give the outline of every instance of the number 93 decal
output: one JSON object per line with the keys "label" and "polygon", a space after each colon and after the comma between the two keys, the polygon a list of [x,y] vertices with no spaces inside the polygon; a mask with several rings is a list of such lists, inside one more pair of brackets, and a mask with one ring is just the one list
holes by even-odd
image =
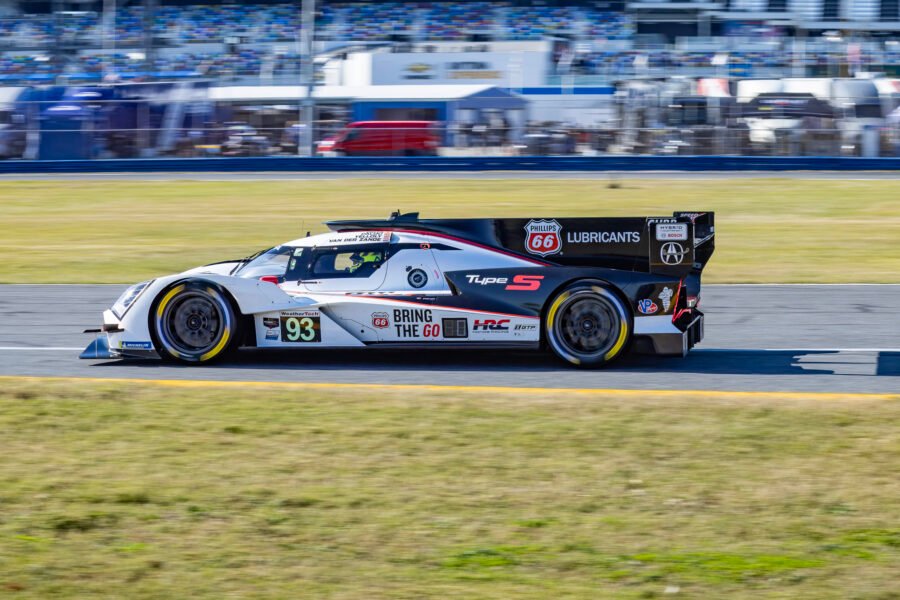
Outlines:
{"label": "number 93 decal", "polygon": [[289,342],[302,343],[321,342],[321,325],[319,316],[280,316],[282,342]]}

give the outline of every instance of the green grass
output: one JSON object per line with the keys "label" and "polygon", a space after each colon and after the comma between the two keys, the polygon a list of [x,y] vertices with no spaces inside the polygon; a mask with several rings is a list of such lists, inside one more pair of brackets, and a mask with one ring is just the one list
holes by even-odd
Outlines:
{"label": "green grass", "polygon": [[387,180],[277,181],[267,182],[0,182],[0,282],[133,282],[218,260],[244,256],[263,247],[323,230],[321,222],[327,219],[385,217],[393,210],[420,211],[424,217],[654,215],[680,210],[715,210],[717,214],[717,251],[706,271],[706,282],[897,282],[900,259],[900,181],[801,180],[623,180],[618,190],[596,180]]}
{"label": "green grass", "polygon": [[35,382],[0,380],[0,426],[4,455],[0,470],[0,595],[16,598],[498,598],[652,598],[677,593],[688,598],[895,598],[900,560],[900,483],[895,474],[900,455],[899,398],[810,399],[786,397],[599,396],[554,392],[525,394],[344,389],[258,387],[186,388],[116,383]]}

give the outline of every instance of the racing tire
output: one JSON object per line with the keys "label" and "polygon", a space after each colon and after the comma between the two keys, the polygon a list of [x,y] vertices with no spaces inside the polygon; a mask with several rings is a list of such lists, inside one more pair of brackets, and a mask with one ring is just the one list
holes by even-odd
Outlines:
{"label": "racing tire", "polygon": [[617,294],[595,282],[581,282],[570,285],[555,296],[548,306],[544,319],[544,330],[548,346],[557,357],[578,367],[595,368],[607,365],[623,354],[627,347],[632,333],[632,320],[630,311]]}
{"label": "racing tire", "polygon": [[152,306],[149,323],[151,338],[158,353],[162,359],[191,365],[206,364],[220,359],[232,352],[239,344],[241,319],[231,299],[220,286],[205,281],[190,280],[177,283],[160,293]]}

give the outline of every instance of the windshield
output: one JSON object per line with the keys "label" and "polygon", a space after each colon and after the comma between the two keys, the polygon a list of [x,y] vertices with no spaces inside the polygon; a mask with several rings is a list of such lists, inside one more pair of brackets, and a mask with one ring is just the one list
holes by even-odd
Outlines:
{"label": "windshield", "polygon": [[283,277],[290,263],[302,254],[303,248],[298,248],[291,246],[281,245],[251,256],[233,275],[244,278],[259,278],[265,276],[274,276]]}

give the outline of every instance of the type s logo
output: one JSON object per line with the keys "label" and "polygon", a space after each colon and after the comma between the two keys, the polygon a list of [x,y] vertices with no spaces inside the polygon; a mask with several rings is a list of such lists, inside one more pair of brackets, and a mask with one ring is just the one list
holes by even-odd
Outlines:
{"label": "type s logo", "polygon": [[506,285],[505,290],[514,291],[535,291],[539,289],[544,276],[542,275],[517,275],[513,277],[512,283]]}

